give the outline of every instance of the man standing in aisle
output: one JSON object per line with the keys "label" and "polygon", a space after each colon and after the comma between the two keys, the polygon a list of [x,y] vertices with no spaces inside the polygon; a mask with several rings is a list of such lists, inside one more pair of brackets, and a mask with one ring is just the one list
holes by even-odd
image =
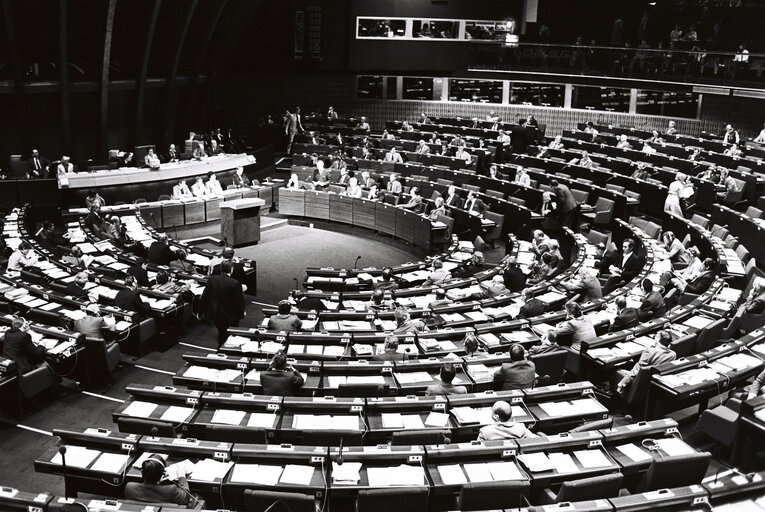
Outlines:
{"label": "man standing in aisle", "polygon": [[293,145],[294,138],[297,133],[305,131],[302,125],[300,113],[300,107],[295,107],[295,113],[287,112],[285,119],[285,124],[284,126],[286,135],[288,140],[287,153],[291,153]]}
{"label": "man standing in aisle", "polygon": [[240,283],[231,277],[232,269],[232,264],[230,260],[225,260],[220,263],[221,273],[209,276],[201,298],[201,309],[205,314],[208,320],[212,320],[218,330],[218,349],[226,342],[228,328],[238,326],[240,321],[245,315],[243,290]]}

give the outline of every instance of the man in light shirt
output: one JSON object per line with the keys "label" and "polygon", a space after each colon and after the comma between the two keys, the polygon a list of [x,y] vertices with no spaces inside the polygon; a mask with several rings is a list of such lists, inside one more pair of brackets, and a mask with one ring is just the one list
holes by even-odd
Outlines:
{"label": "man in light shirt", "polygon": [[395,147],[394,147],[390,149],[390,151],[385,155],[384,162],[399,163],[403,163],[403,160],[401,156],[397,151]]}
{"label": "man in light shirt", "polygon": [[222,195],[223,193],[222,187],[215,174],[209,171],[208,176],[208,180],[206,184],[207,191],[209,195]]}
{"label": "man in light shirt", "polygon": [[160,159],[156,154],[153,149],[150,148],[144,158],[144,162],[146,166],[153,170],[158,170],[160,167]]}
{"label": "man in light shirt", "polygon": [[204,183],[202,176],[196,178],[195,183],[191,186],[191,191],[194,197],[203,198],[208,195],[207,188]]}

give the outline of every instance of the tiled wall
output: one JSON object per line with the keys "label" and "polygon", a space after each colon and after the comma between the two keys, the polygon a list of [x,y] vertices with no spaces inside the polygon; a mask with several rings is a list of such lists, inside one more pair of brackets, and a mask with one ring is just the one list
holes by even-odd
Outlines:
{"label": "tiled wall", "polygon": [[[219,88],[218,105],[227,125],[243,128],[255,124],[267,114],[272,114],[278,124],[285,106],[299,105],[304,115],[313,110],[325,111],[332,104],[341,117],[367,117],[373,129],[381,130],[386,120],[415,120],[423,110],[432,116],[483,117],[494,109],[505,121],[533,113],[539,122],[547,124],[547,135],[556,135],[580,122],[591,120],[604,124],[632,126],[643,129],[665,129],[669,118],[657,116],[527,106],[405,100],[372,100],[356,99],[354,75],[321,74],[305,75],[263,74],[256,77],[230,76]],[[679,132],[695,135],[703,130],[719,131],[719,126],[734,114],[737,125],[746,135],[765,120],[765,105],[762,101],[714,96],[703,99],[701,120],[675,119]]]}

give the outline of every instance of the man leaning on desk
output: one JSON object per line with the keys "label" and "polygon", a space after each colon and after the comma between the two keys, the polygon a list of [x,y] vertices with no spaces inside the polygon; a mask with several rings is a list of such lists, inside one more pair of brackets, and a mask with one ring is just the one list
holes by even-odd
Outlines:
{"label": "man leaning on desk", "polygon": [[260,376],[260,381],[263,388],[263,394],[269,396],[292,396],[303,385],[304,379],[300,373],[291,366],[287,366],[287,358],[283,351],[279,351],[274,356],[270,365]]}
{"label": "man leaning on desk", "polygon": [[492,417],[495,423],[482,427],[479,432],[477,441],[485,441],[513,439],[536,437],[536,435],[527,429],[523,423],[519,423],[512,421],[512,409],[509,403],[505,401],[499,401],[494,403],[492,410]]}
{"label": "man leaning on desk", "polygon": [[[152,455],[145,460],[141,466],[142,482],[128,482],[125,487],[125,499],[134,500],[147,503],[169,503],[181,505],[185,505],[190,508],[196,508],[202,505],[196,497],[191,494],[186,477],[188,470],[180,464],[173,465],[167,468],[164,460],[158,455]],[[179,467],[173,472],[177,473],[174,478],[169,475],[173,467]],[[160,484],[164,476],[168,483]]]}
{"label": "man leaning on desk", "polygon": [[19,375],[27,373],[35,369],[37,365],[43,361],[45,350],[44,346],[35,346],[29,333],[29,325],[26,320],[20,317],[14,317],[10,329],[6,331],[2,339],[2,355],[16,363]]}

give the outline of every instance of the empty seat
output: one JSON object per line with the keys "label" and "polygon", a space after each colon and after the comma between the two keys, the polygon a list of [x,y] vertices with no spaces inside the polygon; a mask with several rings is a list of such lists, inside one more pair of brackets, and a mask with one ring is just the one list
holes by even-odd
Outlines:
{"label": "empty seat", "polygon": [[463,511],[485,510],[490,509],[517,508],[521,502],[521,495],[528,496],[530,486],[528,482],[512,481],[495,481],[491,482],[468,483],[463,485],[460,492],[459,499],[459,509]]}
{"label": "empty seat", "polygon": [[357,509],[360,512],[386,512],[394,510],[397,512],[420,512],[428,509],[429,486],[419,486],[417,487],[405,487],[382,489],[366,489],[360,490],[358,494]]}
{"label": "empty seat", "polygon": [[624,193],[626,189],[624,186],[608,183],[605,188],[609,190],[611,190],[615,191],[619,193]]}
{"label": "empty seat", "polygon": [[639,493],[661,489],[687,486],[701,483],[707,471],[711,457],[710,452],[699,452],[691,454],[676,456],[667,456],[662,459],[654,459],[646,473],[636,489]]}
{"label": "empty seat", "polygon": [[[258,511],[272,509],[275,511],[284,509],[285,507],[292,512],[315,512],[316,508],[313,495],[299,493],[268,491],[259,489],[255,490],[249,489],[245,489],[244,494],[243,506],[244,510]],[[279,503],[283,504],[281,509],[273,506]]]}
{"label": "empty seat", "polygon": [[750,218],[762,218],[763,216],[763,210],[753,206],[749,206],[746,211],[745,215]]}
{"label": "empty seat", "polygon": [[578,189],[570,189],[571,193],[578,203],[582,204],[586,204],[589,198],[589,192],[580,190]]}
{"label": "empty seat", "polygon": [[697,214],[693,214],[691,217],[690,221],[693,223],[700,225],[705,228],[708,228],[710,224],[710,220],[707,218],[703,216]]}
{"label": "empty seat", "polygon": [[550,489],[545,489],[542,496],[542,501],[544,504],[595,500],[615,497],[619,495],[623,480],[623,475],[619,472],[594,477],[565,481],[561,486],[557,494],[552,493]]}
{"label": "empty seat", "polygon": [[599,197],[596,202],[593,213],[583,213],[582,217],[592,224],[599,226],[605,226],[609,224],[613,215],[613,212],[615,203],[614,201],[603,197]]}

